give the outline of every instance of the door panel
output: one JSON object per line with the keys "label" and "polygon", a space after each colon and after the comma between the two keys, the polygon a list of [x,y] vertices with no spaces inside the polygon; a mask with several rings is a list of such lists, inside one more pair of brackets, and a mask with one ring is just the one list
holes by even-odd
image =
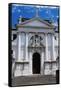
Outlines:
{"label": "door panel", "polygon": [[33,74],[40,74],[40,54],[38,53],[34,53],[33,56],[33,64],[32,62],[33,66],[32,64],[33,68]]}

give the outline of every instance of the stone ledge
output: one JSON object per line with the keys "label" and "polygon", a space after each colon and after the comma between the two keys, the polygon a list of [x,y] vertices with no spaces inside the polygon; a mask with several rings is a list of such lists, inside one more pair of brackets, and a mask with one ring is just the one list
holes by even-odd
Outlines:
{"label": "stone ledge", "polygon": [[30,62],[28,61],[16,61],[15,64],[28,64]]}
{"label": "stone ledge", "polygon": [[53,60],[49,61],[44,61],[44,63],[56,63],[56,61],[51,61]]}

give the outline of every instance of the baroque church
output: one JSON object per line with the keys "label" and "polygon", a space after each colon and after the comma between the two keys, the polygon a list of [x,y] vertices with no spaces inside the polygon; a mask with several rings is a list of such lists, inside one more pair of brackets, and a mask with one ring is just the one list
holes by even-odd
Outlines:
{"label": "baroque church", "polygon": [[60,69],[59,68],[58,49],[59,49],[58,42],[58,26],[53,25],[53,23],[50,23],[45,20],[43,20],[40,18],[36,16],[36,17],[33,18],[28,20],[23,20],[22,22],[21,18],[19,18],[19,22],[16,26],[16,29],[12,29],[12,38],[11,36],[12,42],[12,52],[13,50],[12,57],[13,57],[12,62],[12,74],[14,77],[18,76],[35,75],[39,74],[40,75],[52,75],[56,76],[56,70]]}

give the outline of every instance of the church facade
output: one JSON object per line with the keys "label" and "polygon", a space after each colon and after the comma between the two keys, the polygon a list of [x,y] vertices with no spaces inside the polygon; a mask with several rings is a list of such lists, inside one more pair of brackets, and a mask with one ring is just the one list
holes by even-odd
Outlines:
{"label": "church facade", "polygon": [[[57,63],[58,55],[58,33],[54,31],[56,30],[54,29],[58,29],[58,28],[44,20],[41,19],[37,17],[35,18],[33,18],[31,19],[20,23],[20,20],[18,25],[17,23],[17,27],[16,29],[18,30],[12,30],[12,44],[13,56],[13,60],[14,58],[12,65],[12,75],[14,75],[14,77],[19,76],[34,75],[38,74],[43,75],[56,75],[56,70],[58,70],[59,66],[58,61]],[[13,41],[13,35],[15,39]]]}

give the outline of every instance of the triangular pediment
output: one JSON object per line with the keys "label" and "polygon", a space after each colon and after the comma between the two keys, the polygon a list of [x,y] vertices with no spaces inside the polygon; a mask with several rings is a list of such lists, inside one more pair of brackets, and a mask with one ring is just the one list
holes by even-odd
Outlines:
{"label": "triangular pediment", "polygon": [[26,21],[21,23],[21,24],[18,25],[21,26],[25,26],[38,27],[45,27],[50,28],[54,28],[54,26],[53,25],[48,23],[48,22],[43,20],[39,18],[33,18],[31,19]]}

